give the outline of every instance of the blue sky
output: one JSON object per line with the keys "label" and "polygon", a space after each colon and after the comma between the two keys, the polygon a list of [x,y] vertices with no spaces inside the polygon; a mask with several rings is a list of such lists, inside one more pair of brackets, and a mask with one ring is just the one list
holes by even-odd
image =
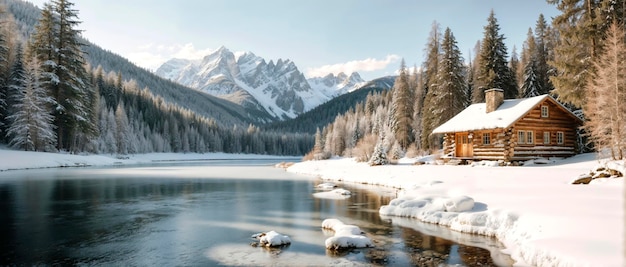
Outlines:
{"label": "blue sky", "polygon": [[[86,38],[104,48],[121,55],[143,67],[154,70],[163,62],[173,57],[188,58],[197,58],[223,45],[232,51],[250,51],[268,60],[291,59],[307,77],[323,75],[327,73],[358,71],[367,80],[396,73],[403,57],[408,66],[421,65],[424,59],[423,51],[434,20],[440,24],[442,31],[447,27],[451,29],[465,58],[469,58],[474,46],[483,36],[483,31],[489,12],[493,9],[505,37],[509,56],[514,44],[519,54],[529,27],[534,28],[539,14],[543,13],[548,21],[559,13],[555,6],[547,4],[544,0],[458,0],[430,1],[408,0],[322,0],[304,1],[282,0],[125,0],[97,0],[79,1],[73,0],[83,23],[79,26]],[[34,4],[41,7],[45,0],[32,0]]]}

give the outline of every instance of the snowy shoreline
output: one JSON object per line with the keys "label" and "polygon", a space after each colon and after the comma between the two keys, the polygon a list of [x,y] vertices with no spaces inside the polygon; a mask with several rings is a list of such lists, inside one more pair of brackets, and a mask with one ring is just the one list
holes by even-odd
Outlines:
{"label": "snowy shoreline", "polygon": [[297,157],[264,155],[244,154],[210,153],[203,154],[193,153],[181,154],[183,153],[155,153],[128,155],[120,157],[116,155],[81,155],[57,153],[34,152],[20,151],[0,148],[0,172],[6,171],[36,169],[53,168],[78,167],[99,166],[122,166],[155,163],[168,163],[223,160],[263,160],[294,161]]}
{"label": "snowy shoreline", "polygon": [[[470,196],[475,203],[471,210],[463,212],[421,211],[408,217],[417,217],[423,221],[447,226],[456,231],[493,236],[497,237],[506,247],[505,253],[509,253],[518,266],[624,266],[624,178],[607,178],[594,180],[590,185],[571,185],[571,181],[599,164],[594,154],[584,154],[567,159],[541,164],[518,167],[423,165],[418,166],[412,165],[415,160],[405,160],[396,165],[370,167],[365,163],[358,163],[351,159],[338,159],[301,162],[288,167],[287,171],[321,178],[326,180],[400,188],[398,198],[413,201],[452,199],[465,199],[459,196]],[[126,166],[155,163],[174,163],[187,161],[238,160],[260,160],[297,161],[295,157],[216,153],[199,154],[157,153],[130,155],[119,158],[114,155],[80,155],[18,151],[0,148],[0,171],[66,167],[103,166]],[[406,222],[405,218],[386,215],[393,221]]]}
{"label": "snowy shoreline", "polygon": [[[300,162],[288,168],[290,172],[316,176],[328,181],[363,183],[401,189],[394,207],[388,206],[381,208],[381,215],[387,217],[391,214],[404,217],[388,217],[393,219],[407,217],[416,218],[422,221],[446,226],[453,230],[496,237],[506,246],[505,252],[516,261],[515,266],[624,266],[624,178],[597,179],[588,185],[571,185],[571,181],[599,164],[595,154],[583,154],[567,159],[517,167],[422,165],[418,166],[412,165],[415,160],[405,160],[396,165],[391,165],[371,167],[365,163],[358,163],[351,159],[336,158],[329,160]],[[467,205],[465,196],[471,197],[476,203],[469,210],[458,212],[441,211],[432,207],[451,200],[459,200],[457,204]],[[400,203],[412,203],[402,209]]]}

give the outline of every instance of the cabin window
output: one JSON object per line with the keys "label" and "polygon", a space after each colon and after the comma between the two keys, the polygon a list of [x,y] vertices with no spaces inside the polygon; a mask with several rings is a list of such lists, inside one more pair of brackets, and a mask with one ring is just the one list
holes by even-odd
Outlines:
{"label": "cabin window", "polygon": [[483,145],[487,145],[491,144],[491,134],[489,133],[483,133]]}
{"label": "cabin window", "polygon": [[556,135],[557,141],[558,144],[563,144],[564,142],[564,133],[562,132],[557,132],[557,137]]}
{"label": "cabin window", "polygon": [[527,140],[526,138],[526,143],[529,144],[534,144],[534,132],[532,131],[527,131],[526,134]]}
{"label": "cabin window", "polygon": [[541,106],[541,117],[545,118],[549,117],[549,111],[548,106]]}
{"label": "cabin window", "polygon": [[551,143],[550,136],[550,132],[543,132],[543,143],[545,144],[549,144]]}
{"label": "cabin window", "polygon": [[526,139],[525,135],[526,136],[524,131],[518,131],[518,143],[520,144],[524,144],[526,140]]}

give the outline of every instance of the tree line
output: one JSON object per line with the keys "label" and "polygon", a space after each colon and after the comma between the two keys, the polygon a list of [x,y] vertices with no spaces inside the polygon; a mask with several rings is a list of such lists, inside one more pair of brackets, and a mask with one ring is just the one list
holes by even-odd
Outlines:
{"label": "tree line", "polygon": [[433,129],[447,121],[471,104],[485,102],[484,90],[495,88],[503,89],[505,99],[524,98],[547,94],[551,95],[584,119],[581,135],[588,138],[588,144],[599,150],[609,150],[614,159],[623,159],[626,146],[626,127],[624,121],[626,110],[623,104],[626,100],[626,70],[625,29],[626,1],[602,0],[547,0],[562,12],[549,23],[541,13],[534,28],[530,27],[519,56],[514,46],[510,57],[494,11],[489,14],[482,39],[477,42],[474,51],[475,56],[465,63],[451,29],[447,28],[442,31],[438,23],[434,22],[425,47],[425,58],[420,68],[407,69],[403,60],[394,86],[391,91],[367,95],[367,99],[348,112],[339,116],[331,123],[316,132],[313,150],[308,153],[306,159],[323,159],[334,155],[351,156],[374,165],[384,164],[410,153],[414,155],[429,153],[441,146],[441,136],[431,134]]}
{"label": "tree line", "polygon": [[[263,131],[253,125],[245,127],[233,123],[229,128],[212,117],[197,113],[154,94],[148,87],[141,88],[135,80],[124,80],[121,72],[105,72],[101,66],[93,67],[87,64],[84,53],[85,45],[80,36],[78,15],[71,2],[64,0],[55,0],[44,5],[34,31],[25,37],[11,14],[2,9],[0,13],[0,101],[0,141],[16,149],[32,151],[59,151],[120,154],[156,152],[210,152],[249,153],[283,155],[302,155],[312,147],[313,138],[310,134],[286,133]],[[219,104],[219,101],[206,104]]]}

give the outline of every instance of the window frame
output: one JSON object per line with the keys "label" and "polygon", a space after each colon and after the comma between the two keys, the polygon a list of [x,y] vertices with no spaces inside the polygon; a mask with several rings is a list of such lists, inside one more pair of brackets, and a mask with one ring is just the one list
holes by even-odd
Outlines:
{"label": "window frame", "polygon": [[565,138],[564,132],[560,131],[558,132],[557,133],[557,144],[564,144],[564,140]]}
{"label": "window frame", "polygon": [[551,144],[551,136],[549,131],[544,131],[543,134],[543,144],[547,145]]}
{"label": "window frame", "polygon": [[526,142],[526,132],[522,130],[518,130],[518,141],[517,139],[519,145],[520,144],[525,144]]}
{"label": "window frame", "polygon": [[491,139],[491,133],[483,133],[482,135],[482,139],[483,145],[490,145],[492,144]]}
{"label": "window frame", "polygon": [[526,144],[535,144],[534,131],[527,131],[526,134]]}
{"label": "window frame", "polygon": [[549,107],[546,105],[542,105],[541,108],[541,117],[544,118],[548,118],[549,116]]}

